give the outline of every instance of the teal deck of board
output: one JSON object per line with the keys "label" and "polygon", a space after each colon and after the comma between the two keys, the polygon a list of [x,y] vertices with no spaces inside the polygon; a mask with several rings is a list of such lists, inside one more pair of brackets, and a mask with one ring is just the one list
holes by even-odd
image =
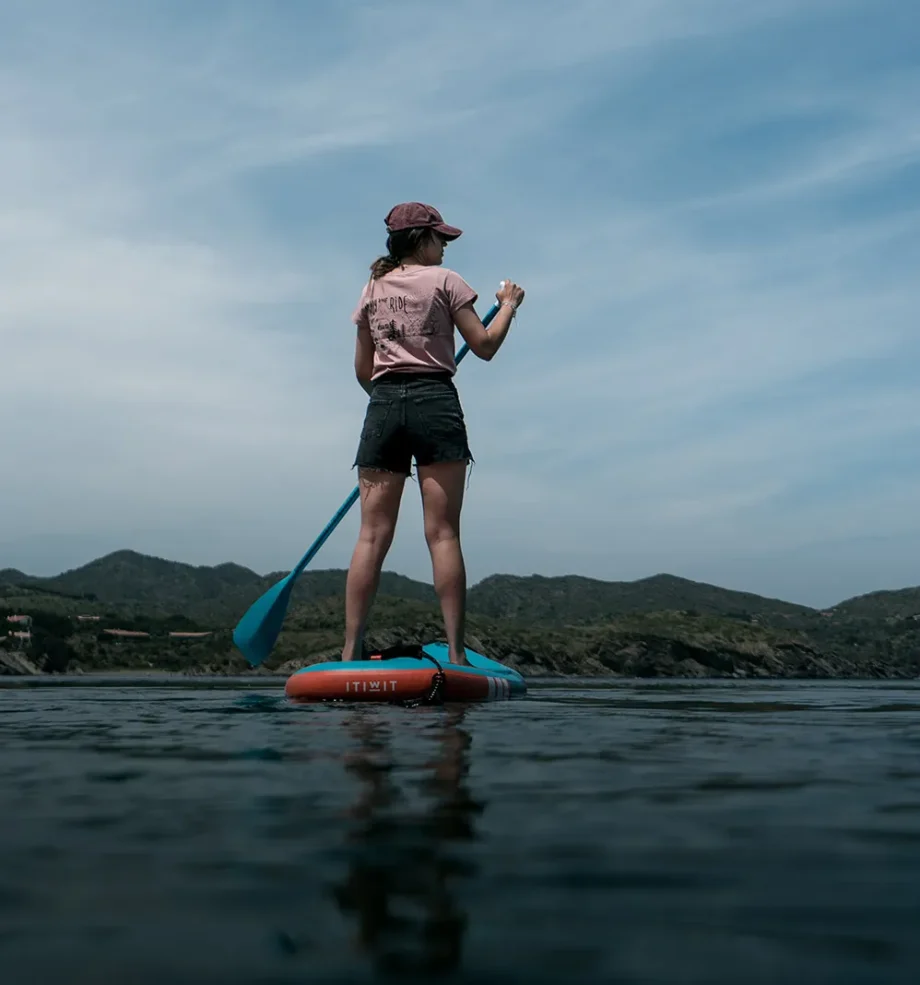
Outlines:
{"label": "teal deck of board", "polygon": [[[512,696],[523,695],[526,691],[526,682],[520,673],[469,648],[464,651],[471,666],[467,667],[451,663],[448,658],[448,648],[444,643],[428,643],[422,649],[437,661],[444,668],[450,668],[452,672],[462,672],[477,676],[498,677],[508,680]],[[379,673],[381,665],[381,660],[348,661],[350,662],[334,661],[314,664],[295,672],[297,674],[326,671],[334,671],[352,674],[364,670]],[[386,661],[387,668],[408,670],[433,669],[431,661],[412,657],[397,657]]]}

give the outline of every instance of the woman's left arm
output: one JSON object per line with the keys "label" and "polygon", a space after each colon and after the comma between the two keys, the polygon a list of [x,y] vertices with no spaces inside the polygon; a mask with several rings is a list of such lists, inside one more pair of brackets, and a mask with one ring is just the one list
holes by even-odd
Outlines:
{"label": "woman's left arm", "polygon": [[371,378],[373,374],[374,352],[374,344],[369,327],[365,325],[359,325],[357,332],[355,354],[355,372],[358,382],[367,393],[371,393]]}

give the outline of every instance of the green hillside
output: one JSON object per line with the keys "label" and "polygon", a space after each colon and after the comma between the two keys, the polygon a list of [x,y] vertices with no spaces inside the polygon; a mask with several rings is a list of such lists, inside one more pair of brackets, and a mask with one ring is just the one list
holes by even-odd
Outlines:
{"label": "green hillside", "polygon": [[835,619],[861,619],[920,620],[920,586],[896,590],[879,591],[856,597],[840,603],[831,610]]}
{"label": "green hillside", "polygon": [[[825,611],[663,574],[631,582],[610,582],[576,576],[555,577],[494,575],[471,587],[469,594],[469,644],[530,673],[722,676],[920,676],[920,588],[878,592],[845,601]],[[37,669],[143,667],[188,671],[245,672],[249,669],[231,643],[231,630],[248,606],[285,572],[260,575],[240,565],[196,566],[121,550],[54,577],[36,578],[10,568],[0,571],[0,616],[25,613],[36,620],[31,655]],[[282,670],[338,655],[342,637],[345,570],[306,570],[297,584],[284,630],[267,667]],[[442,637],[440,615],[432,586],[388,571],[383,574],[367,642],[381,647],[400,640],[424,642]],[[112,634],[111,630],[145,633],[144,638]],[[7,637],[2,648],[8,655],[18,644]],[[208,636],[170,636],[181,632]]]}
{"label": "green hillside", "polygon": [[[196,620],[224,624],[235,622],[252,602],[288,572],[277,572],[262,576],[238,564],[228,563],[212,566],[195,566],[125,550],[110,554],[56,576],[36,578],[8,569],[0,574],[0,583],[16,584],[37,591],[116,606],[125,611],[163,615],[182,614]],[[347,572],[343,570],[306,570],[298,581],[294,596],[297,600],[319,599],[343,593]],[[435,601],[434,587],[386,571],[381,578],[381,591],[392,595],[426,601]]]}
{"label": "green hillside", "polygon": [[808,607],[717,587],[664,574],[630,582],[609,582],[577,576],[549,577],[534,575],[528,577],[493,575],[474,586],[469,593],[470,610],[496,618],[526,621],[550,625],[588,623],[628,613],[682,610],[700,613],[745,618],[760,616],[769,619],[790,619],[812,612]]}

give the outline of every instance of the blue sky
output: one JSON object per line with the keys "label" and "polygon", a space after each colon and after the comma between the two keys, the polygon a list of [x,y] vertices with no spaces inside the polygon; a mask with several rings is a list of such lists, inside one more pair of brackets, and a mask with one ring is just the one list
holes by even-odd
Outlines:
{"label": "blue sky", "polygon": [[[498,572],[632,579],[662,571],[821,606],[867,591],[920,583],[920,276],[920,9],[901,0],[627,0],[283,3],[73,2],[6,2],[0,10],[0,454],[0,564],[48,575],[124,546],[192,563],[240,562],[261,571],[291,568],[354,485],[351,467],[365,399],[352,374],[354,300],[384,239],[383,217],[398,200],[430,201],[465,232],[445,260],[479,290],[483,315],[502,276],[524,284],[528,297],[506,346],[490,365],[467,360],[458,374],[475,460],[463,521],[470,581]],[[430,581],[416,486],[410,484],[388,568]],[[358,525],[355,509],[321,551],[317,566],[347,566]]]}

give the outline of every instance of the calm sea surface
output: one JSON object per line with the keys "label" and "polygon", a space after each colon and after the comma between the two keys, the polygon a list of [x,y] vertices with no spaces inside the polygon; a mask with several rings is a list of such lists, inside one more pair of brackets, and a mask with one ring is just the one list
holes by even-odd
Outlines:
{"label": "calm sea surface", "polygon": [[6,985],[420,981],[566,983],[911,983],[920,983],[920,683],[534,682],[523,701],[468,708],[292,707],[282,698],[283,681],[82,679],[66,682],[0,682],[0,983]]}

